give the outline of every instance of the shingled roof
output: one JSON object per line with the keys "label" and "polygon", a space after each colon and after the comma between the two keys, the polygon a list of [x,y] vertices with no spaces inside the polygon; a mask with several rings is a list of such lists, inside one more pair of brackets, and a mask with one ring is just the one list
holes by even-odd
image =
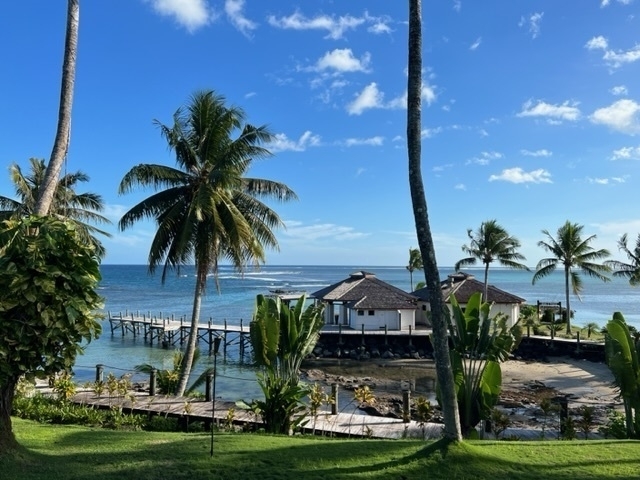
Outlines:
{"label": "shingled roof", "polygon": [[[467,303],[472,295],[479,292],[484,293],[484,283],[475,279],[473,275],[467,274],[461,272],[455,274],[449,275],[447,279],[441,282],[441,289],[446,302],[453,293],[457,301],[461,304]],[[527,300],[512,294],[511,294],[492,285],[488,285],[488,293],[486,301],[497,304],[504,304],[523,303]],[[426,286],[412,293],[423,301],[429,301],[429,294]]]}
{"label": "shingled roof", "polygon": [[358,271],[353,273],[346,279],[314,292],[312,296],[320,300],[330,302],[342,302],[355,309],[367,309],[378,310],[415,309],[418,298],[377,278],[372,272]]}

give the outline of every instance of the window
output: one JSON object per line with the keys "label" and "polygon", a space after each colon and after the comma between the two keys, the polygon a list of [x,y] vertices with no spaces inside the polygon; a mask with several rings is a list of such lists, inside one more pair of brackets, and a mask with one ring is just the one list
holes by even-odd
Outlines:
{"label": "window", "polygon": [[368,313],[369,316],[373,316],[375,315],[375,311],[373,310],[369,310]]}
{"label": "window", "polygon": [[364,310],[358,310],[357,313],[358,316],[364,316]]}

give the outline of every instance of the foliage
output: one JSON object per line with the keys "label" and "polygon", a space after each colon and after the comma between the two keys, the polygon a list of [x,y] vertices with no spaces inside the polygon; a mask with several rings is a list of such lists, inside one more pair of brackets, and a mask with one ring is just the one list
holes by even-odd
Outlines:
{"label": "foliage", "polygon": [[619,439],[627,439],[627,434],[625,416],[614,409],[610,409],[608,416],[607,423],[603,426],[599,428],[599,432],[606,438]]}
{"label": "foliage", "polygon": [[579,418],[575,423],[577,428],[583,435],[585,440],[587,440],[592,429],[593,429],[595,422],[594,416],[595,410],[593,406],[583,405],[579,409]]}
{"label": "foliage", "polygon": [[605,347],[606,362],[614,377],[614,382],[619,391],[624,405],[626,429],[628,438],[640,438],[640,374],[639,351],[640,345],[634,341],[623,316],[620,312],[615,312],[612,319],[606,324]]}
{"label": "foliage", "polygon": [[636,286],[640,285],[640,234],[637,236],[635,245],[632,250],[627,246],[628,240],[628,236],[626,233],[618,240],[618,248],[625,253],[630,263],[612,260],[605,263],[612,268],[614,277],[620,277],[629,279],[629,285]]}
{"label": "foliage", "polygon": [[497,408],[493,408],[491,412],[490,418],[492,431],[496,439],[500,438],[508,427],[511,425],[511,421],[508,415],[502,411]]}
{"label": "foliage", "polygon": [[[49,209],[50,215],[69,220],[76,225],[77,231],[84,241],[91,243],[94,247],[98,256],[102,259],[106,252],[101,242],[96,238],[96,234],[111,237],[109,233],[96,227],[91,224],[111,224],[110,220],[99,213],[104,210],[104,203],[100,195],[93,193],[76,193],[75,188],[78,183],[89,181],[89,176],[79,171],[66,174],[57,180],[52,203]],[[19,218],[31,215],[35,212],[37,199],[45,178],[46,167],[43,159],[30,158],[31,174],[25,175],[17,164],[13,164],[9,167],[11,179],[14,185],[18,201],[4,196],[0,196],[0,219]]]}
{"label": "foliage", "polygon": [[[610,280],[605,274],[612,270],[606,263],[600,264],[596,261],[610,256],[609,250],[603,249],[595,250],[590,244],[597,236],[592,235],[584,239],[582,237],[583,226],[567,221],[557,230],[555,239],[546,229],[541,232],[548,238],[538,242],[538,246],[549,252],[553,256],[539,260],[532,281],[533,285],[539,280],[552,274],[559,264],[564,268],[566,311],[571,311],[570,304],[570,284],[572,292],[578,297],[583,287],[581,278],[576,269],[591,277],[599,279],[605,282]],[[565,314],[566,326],[566,333],[571,335],[571,321]]]}
{"label": "foliage", "polygon": [[76,391],[76,386],[71,373],[68,371],[63,371],[60,375],[55,378],[53,386],[53,390],[57,395],[59,399],[64,401],[68,401],[75,395]]}
{"label": "foliage", "polygon": [[261,199],[272,199],[282,201],[296,199],[295,193],[283,183],[245,176],[255,160],[272,156],[262,145],[273,140],[273,135],[265,126],[255,127],[245,122],[245,114],[240,108],[225,106],[225,98],[210,91],[195,92],[187,108],[179,108],[173,117],[174,123],[171,127],[156,122],[170,149],[175,152],[177,168],[156,164],[139,164],[124,175],[119,187],[119,193],[127,193],[135,187],[154,188],[156,192],[131,208],[120,220],[119,228],[123,230],[146,218],[154,220],[157,226],[148,257],[149,270],[152,274],[158,265],[164,264],[162,282],[170,269],[180,270],[182,265],[196,263],[196,279],[190,332],[176,393],[182,396],[186,389],[197,344],[201,302],[209,273],[213,273],[218,288],[218,266],[220,260],[225,259],[238,270],[265,262],[265,248],[277,248],[278,244],[273,230],[284,225],[276,212],[266,205]]}
{"label": "foliage", "polygon": [[570,416],[568,416],[562,420],[560,434],[560,439],[565,440],[575,440],[577,436],[577,422]]}
{"label": "foliage", "polygon": [[102,307],[102,299],[96,292],[100,275],[95,249],[83,241],[74,224],[49,217],[32,217],[2,222],[0,229],[0,356],[0,447],[14,445],[10,417],[14,388],[20,377],[25,376],[29,379],[36,377],[45,378],[72,367],[78,354],[84,352],[80,342],[89,342],[102,331],[95,311]]}
{"label": "foliage", "polygon": [[[156,370],[156,383],[158,393],[168,395],[172,394],[176,391],[183,360],[184,360],[184,352],[177,350],[173,354],[173,365],[171,369],[164,369],[158,368],[150,364],[141,364],[135,366],[135,370],[140,373],[150,375],[153,370]],[[214,373],[213,366],[204,370],[192,384],[192,385],[185,390],[186,395],[193,395],[206,381],[207,376]],[[196,349],[194,356],[193,365],[197,364],[200,357],[200,350]]]}
{"label": "foliage", "polygon": [[516,348],[521,338],[520,328],[517,324],[509,329],[505,316],[490,317],[490,304],[482,301],[481,293],[475,293],[470,298],[465,308],[461,308],[454,296],[451,297],[452,315],[449,320],[449,328],[452,346],[451,351],[451,361],[454,374],[460,419],[463,434],[468,435],[482,419],[488,419],[501,391],[502,378],[500,364],[508,359],[509,354]]}
{"label": "foliage", "polygon": [[584,326],[582,330],[586,330],[587,332],[587,338],[591,338],[592,334],[597,333],[595,334],[600,333],[600,327],[597,323],[593,322],[589,322]]}
{"label": "foliage", "polygon": [[304,410],[302,400],[309,392],[309,388],[299,385],[299,369],[303,360],[315,347],[323,321],[324,306],[311,304],[305,307],[306,295],[301,296],[292,307],[282,302],[279,297],[274,298],[257,295],[253,318],[250,324],[250,337],[256,364],[262,369],[257,379],[265,396],[264,401],[254,401],[254,405],[258,406],[267,432],[287,433],[301,421],[301,416],[293,420],[293,415],[301,415]]}
{"label": "foliage", "polygon": [[535,327],[539,325],[539,320],[536,306],[529,304],[523,304],[520,308],[520,313],[518,321],[521,326],[527,328],[527,337],[529,337],[531,332],[531,328],[534,328],[534,334],[535,332]]}
{"label": "foliage", "polygon": [[469,245],[462,245],[462,251],[469,256],[457,261],[454,267],[456,271],[460,271],[463,266],[475,265],[478,260],[484,264],[484,300],[489,302],[488,295],[488,273],[490,264],[496,261],[501,265],[512,269],[529,270],[527,266],[519,262],[527,259],[517,251],[521,245],[519,240],[515,237],[510,235],[505,228],[498,224],[496,220],[488,220],[481,223],[476,233],[471,229],[466,230],[470,241]]}
{"label": "foliage", "polygon": [[[405,268],[409,271],[410,277],[410,289],[412,290],[414,289],[413,284],[413,271],[420,270],[424,267],[421,254],[419,248],[409,248],[409,259],[408,264]],[[418,288],[416,285],[416,289]]]}

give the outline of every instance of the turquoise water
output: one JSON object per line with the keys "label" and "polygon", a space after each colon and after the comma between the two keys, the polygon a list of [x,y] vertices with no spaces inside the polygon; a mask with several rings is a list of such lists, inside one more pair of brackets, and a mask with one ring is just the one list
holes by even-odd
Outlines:
{"label": "turquoise water", "polygon": [[[258,271],[248,271],[242,275],[227,267],[221,267],[219,275],[220,293],[216,291],[215,280],[211,278],[203,301],[201,318],[203,322],[211,318],[216,324],[226,320],[231,324],[250,321],[256,295],[278,288],[313,292],[323,287],[342,280],[354,271],[363,270],[375,273],[377,277],[406,291],[410,290],[409,272],[403,267],[347,266],[264,266]],[[103,265],[101,269],[103,277],[99,292],[105,299],[105,310],[113,312],[136,311],[190,318],[195,280],[193,267],[184,268],[180,274],[170,273],[162,286],[160,272],[151,277],[143,265]],[[151,347],[140,338],[122,337],[118,333],[111,335],[108,321],[103,321],[103,336],[87,346],[85,354],[77,359],[75,371],[78,382],[94,380],[96,364],[106,364],[106,370],[118,375],[132,371],[136,364],[149,363],[165,368],[171,367],[172,351],[155,346]],[[579,325],[594,321],[603,326],[614,311],[622,311],[629,323],[640,328],[640,289],[630,287],[624,280],[617,279],[607,283],[584,277],[584,290],[580,301],[573,295],[571,307],[575,312],[574,324]],[[541,280],[535,286],[531,284],[532,272],[493,268],[488,275],[490,284],[526,299],[528,303],[545,302],[564,302],[564,280],[561,271]],[[217,392],[223,400],[251,399],[261,396],[249,358],[240,359],[237,351],[230,347],[226,357],[218,356]],[[212,364],[212,359],[203,354],[195,373]],[[482,281],[483,269],[466,269]],[[450,268],[441,268],[441,279],[454,271]],[[424,280],[422,272],[414,272],[414,282]]]}

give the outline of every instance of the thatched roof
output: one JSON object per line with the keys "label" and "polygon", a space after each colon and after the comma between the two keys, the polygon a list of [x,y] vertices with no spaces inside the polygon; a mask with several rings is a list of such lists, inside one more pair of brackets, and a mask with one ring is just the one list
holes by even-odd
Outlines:
{"label": "thatched roof", "polygon": [[388,310],[407,309],[415,309],[417,304],[417,297],[387,283],[379,279],[373,273],[362,271],[353,273],[346,279],[314,292],[312,296],[322,301],[331,302],[342,302],[354,309]]}
{"label": "thatched roof", "polygon": [[[454,295],[459,304],[466,304],[472,295],[479,292],[484,294],[484,283],[475,279],[473,275],[467,274],[461,272],[455,274],[449,275],[447,279],[441,282],[442,293],[444,298],[448,303],[450,295]],[[488,293],[486,301],[497,304],[506,304],[523,303],[527,300],[512,294],[511,294],[492,285],[488,285]],[[423,301],[429,301],[429,295],[427,286],[413,292],[413,295],[418,297]]]}

